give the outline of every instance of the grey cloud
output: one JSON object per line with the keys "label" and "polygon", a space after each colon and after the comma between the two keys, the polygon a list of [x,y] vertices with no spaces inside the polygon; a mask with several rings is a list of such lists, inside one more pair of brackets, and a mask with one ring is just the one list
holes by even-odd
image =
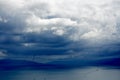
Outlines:
{"label": "grey cloud", "polygon": [[[19,1],[15,0],[11,0],[9,1],[5,0],[1,0],[0,3],[0,49],[4,49],[7,50],[7,54],[11,56],[16,55],[16,58],[19,54],[19,56],[24,55],[29,55],[46,56],[46,58],[53,60],[62,59],[68,59],[72,57],[76,58],[78,55],[80,59],[81,56],[86,56],[92,58],[96,57],[97,58],[101,56],[107,56],[105,57],[112,55],[119,55],[120,49],[119,51],[119,46],[120,32],[119,34],[120,26],[119,28],[120,24],[119,22],[120,18],[119,11],[120,13],[119,6],[119,2],[118,0],[112,1],[107,0],[103,1],[99,0],[92,0],[89,4],[88,0],[83,1],[81,4],[81,0],[75,0],[77,1],[71,0],[52,1],[46,0],[47,1],[39,0],[34,0],[36,1],[28,0],[30,1],[24,0]],[[57,57],[54,59],[50,56],[56,56],[57,54]],[[67,55],[67,57],[63,56]],[[63,57],[65,58],[61,58],[61,56]]]}

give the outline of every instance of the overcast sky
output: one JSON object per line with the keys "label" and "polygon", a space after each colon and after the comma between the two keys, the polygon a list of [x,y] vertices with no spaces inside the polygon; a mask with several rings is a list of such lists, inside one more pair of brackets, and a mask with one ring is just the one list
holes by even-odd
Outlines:
{"label": "overcast sky", "polygon": [[53,62],[61,60],[62,60],[64,64],[64,61],[74,61],[76,58],[78,61],[87,60],[85,61],[94,60],[111,60],[120,58],[120,1],[118,0],[0,0],[0,56],[2,59],[5,58],[10,58],[14,59],[18,58],[21,59],[30,60],[32,56],[36,56],[36,61],[42,63]]}

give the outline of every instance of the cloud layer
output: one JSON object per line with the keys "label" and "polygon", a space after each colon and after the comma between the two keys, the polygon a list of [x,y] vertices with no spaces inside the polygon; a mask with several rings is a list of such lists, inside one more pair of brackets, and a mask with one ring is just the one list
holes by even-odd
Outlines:
{"label": "cloud layer", "polygon": [[120,57],[119,51],[120,52],[119,46],[120,42],[119,40],[120,38],[120,13],[120,5],[119,7],[120,1],[118,0],[90,0],[92,1],[86,0],[51,0],[53,1],[47,0],[19,0],[21,1],[13,0],[1,0],[0,3],[0,49],[5,50],[8,57],[15,57],[23,59],[27,59],[27,57],[32,56],[36,56],[41,58],[36,58],[38,62],[46,62],[64,59],[69,59],[74,60],[76,57],[83,60],[108,58],[111,57]]}

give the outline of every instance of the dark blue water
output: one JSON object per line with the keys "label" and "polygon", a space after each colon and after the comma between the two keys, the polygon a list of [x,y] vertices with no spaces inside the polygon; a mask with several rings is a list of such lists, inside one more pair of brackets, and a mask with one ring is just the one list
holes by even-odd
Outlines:
{"label": "dark blue water", "polygon": [[97,68],[93,67],[95,68],[78,69],[60,70],[14,70],[4,71],[0,71],[0,80],[120,80],[120,69],[109,69]]}

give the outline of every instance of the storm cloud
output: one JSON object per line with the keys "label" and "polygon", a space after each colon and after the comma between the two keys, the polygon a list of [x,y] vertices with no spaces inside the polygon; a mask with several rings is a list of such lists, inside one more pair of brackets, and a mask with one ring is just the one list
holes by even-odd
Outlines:
{"label": "storm cloud", "polygon": [[24,59],[31,60],[31,56],[36,56],[36,62],[41,62],[39,63],[46,62],[44,63],[51,62],[62,61],[64,64],[64,61],[73,61],[77,59],[78,62],[85,61],[83,60],[89,61],[109,59],[108,60],[116,59],[120,58],[120,31],[120,13],[120,1],[118,0],[90,0],[92,1],[86,0],[51,0],[53,1],[47,0],[19,0],[21,1],[15,0],[0,0],[0,56],[3,57],[14,59]]}

